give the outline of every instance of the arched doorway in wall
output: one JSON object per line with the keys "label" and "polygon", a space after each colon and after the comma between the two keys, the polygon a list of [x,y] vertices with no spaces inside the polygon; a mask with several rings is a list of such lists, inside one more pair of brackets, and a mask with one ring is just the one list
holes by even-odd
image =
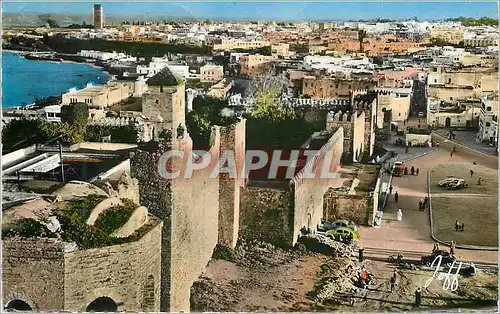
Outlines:
{"label": "arched doorway in wall", "polygon": [[15,299],[6,303],[4,309],[6,312],[23,311],[33,311],[33,308],[26,302],[22,300],[16,299]]}
{"label": "arched doorway in wall", "polygon": [[145,312],[152,312],[156,309],[154,309],[155,301],[155,290],[154,292],[155,285],[154,278],[151,274],[147,279],[143,289],[143,293],[142,310]]}
{"label": "arched doorway in wall", "polygon": [[86,311],[87,312],[113,312],[117,311],[117,306],[116,302],[112,299],[108,297],[99,297],[93,301],[87,306]]}
{"label": "arched doorway in wall", "polygon": [[451,126],[451,118],[449,117],[448,116],[445,120],[445,126],[446,128],[450,128]]}

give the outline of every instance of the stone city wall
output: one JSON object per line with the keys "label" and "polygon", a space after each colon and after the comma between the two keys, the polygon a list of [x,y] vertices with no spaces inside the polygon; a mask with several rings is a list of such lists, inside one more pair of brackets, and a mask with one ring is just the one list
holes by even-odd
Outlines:
{"label": "stone city wall", "polygon": [[[317,225],[321,221],[323,214],[323,195],[330,187],[340,186],[343,180],[338,176],[335,178],[321,178],[321,173],[323,166],[323,161],[330,158],[327,154],[331,154],[331,160],[328,166],[329,172],[334,173],[338,172],[340,168],[340,163],[343,151],[343,129],[339,128],[335,133],[320,150],[292,180],[293,184],[292,188],[294,196],[293,231],[292,246],[297,242],[301,228],[306,227],[315,230]],[[315,173],[315,178],[311,179],[305,178],[306,172]]]}
{"label": "stone city wall", "polygon": [[[209,178],[214,166],[218,161],[220,146],[220,127],[213,127],[210,145],[211,162],[209,166],[194,172],[191,178],[179,178],[172,181],[172,214],[170,235],[171,239],[171,267],[170,278],[171,282],[170,301],[170,311],[190,311],[190,289],[192,285],[204,271],[213,254],[213,250],[218,242],[219,202],[219,180],[215,178]],[[192,141],[186,132],[185,151],[186,155],[192,151]],[[174,159],[178,162],[183,162],[178,159]]]}
{"label": "stone city wall", "polygon": [[246,120],[242,120],[237,124],[221,128],[220,155],[225,151],[233,151],[236,164],[237,179],[231,179],[228,174],[221,174],[219,181],[219,244],[229,247],[234,248],[236,245],[238,237],[240,206],[240,187],[245,186],[245,181],[240,175],[245,163],[246,135]]}
{"label": "stone city wall", "polygon": [[339,194],[339,192],[332,189],[325,193],[323,207],[324,219],[328,221],[333,221],[339,219],[343,219],[351,221],[359,225],[367,225],[371,220],[371,215],[372,213],[368,204],[369,200],[367,200],[366,196],[358,195]]}
{"label": "stone city wall", "polygon": [[347,111],[342,112],[341,110],[339,111],[335,111],[329,112],[327,116],[326,131],[333,134],[340,128],[343,128],[343,142],[343,151],[352,153],[354,148],[353,144],[354,130],[353,128],[354,124],[354,117],[351,112]]}
{"label": "stone city wall", "polygon": [[[213,249],[219,241],[229,246],[236,245],[239,216],[239,187],[245,184],[243,180],[226,180],[227,178],[209,178],[219,158],[220,151],[226,148],[233,150],[241,167],[244,162],[245,141],[245,120],[235,125],[223,128],[213,126],[209,153],[212,161],[206,168],[194,171],[192,177],[186,178],[181,170],[181,177],[171,180],[160,178],[158,172],[158,161],[161,155],[172,147],[184,151],[184,159],[170,158],[165,167],[172,169],[185,170],[187,159],[192,157],[193,144],[189,134],[185,131],[182,138],[173,137],[171,145],[165,142],[157,143],[149,143],[140,147],[131,159],[132,175],[139,179],[141,204],[149,208],[151,213],[164,220],[162,251],[162,311],[189,311],[190,288],[204,270],[213,253]],[[222,227],[218,228],[221,220]]]}
{"label": "stone city wall", "polygon": [[148,208],[149,212],[163,221],[161,252],[161,303],[160,310],[165,311],[170,311],[170,290],[171,232],[172,196],[171,182],[159,177],[158,170],[158,160],[162,154],[170,149],[170,145],[165,142],[151,142],[140,146],[134,153],[131,153],[131,173],[132,177],[138,179],[139,185],[140,204]]}
{"label": "stone city wall", "polygon": [[360,161],[367,146],[365,146],[365,112],[359,113],[353,113],[352,118],[353,122],[352,127],[353,125],[353,132],[352,130],[353,136],[352,135],[353,140],[352,143],[353,147],[352,149],[353,153],[354,161]]}
{"label": "stone city wall", "polygon": [[241,187],[240,223],[239,227],[240,237],[251,240],[253,239],[268,242],[280,246],[291,246],[293,237],[293,196],[289,190],[255,187]]}

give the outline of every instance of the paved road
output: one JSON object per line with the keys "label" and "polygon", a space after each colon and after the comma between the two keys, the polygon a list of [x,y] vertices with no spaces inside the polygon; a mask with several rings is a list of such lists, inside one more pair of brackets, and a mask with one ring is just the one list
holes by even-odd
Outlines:
{"label": "paved road", "polygon": [[[455,141],[463,145],[476,150],[495,156],[497,148],[495,147],[490,147],[487,143],[481,142],[477,142],[475,138],[478,132],[472,131],[454,131],[455,135],[456,133]],[[443,137],[447,137],[448,129],[437,129],[435,132]]]}
{"label": "paved road", "polygon": [[[410,161],[408,167],[414,166],[420,168],[420,175],[395,177],[392,184],[394,188],[393,193],[398,192],[399,196],[399,202],[395,203],[393,195],[389,197],[380,228],[360,227],[361,240],[359,245],[369,248],[365,254],[368,258],[385,258],[399,251],[408,251],[421,253],[426,252],[430,253],[434,244],[431,235],[429,216],[428,210],[420,212],[418,208],[419,200],[427,195],[427,170],[433,166],[440,163],[471,162],[475,159],[478,164],[494,169],[498,169],[498,160],[489,156],[479,154],[463,148],[457,148],[457,153],[450,157],[451,144],[441,143],[438,149],[426,155]],[[474,261],[475,263],[494,264],[498,263],[498,251],[484,251],[456,249],[456,254],[458,259],[465,262]],[[403,216],[402,222],[394,218],[398,208],[402,208]]]}

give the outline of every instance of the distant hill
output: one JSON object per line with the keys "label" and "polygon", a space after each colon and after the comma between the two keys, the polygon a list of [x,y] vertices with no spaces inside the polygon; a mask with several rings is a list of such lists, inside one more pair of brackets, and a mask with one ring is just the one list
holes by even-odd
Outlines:
{"label": "distant hill", "polygon": [[[65,14],[40,14],[32,13],[19,15],[21,14],[4,13],[2,17],[2,23],[4,28],[13,27],[39,27],[45,24],[50,19],[55,20],[59,26],[66,27],[72,24],[82,24],[83,21],[87,24],[92,24],[92,14],[71,15]],[[105,16],[105,23],[112,24],[120,23],[123,21],[147,21],[156,20],[160,21],[164,20],[173,21],[191,21],[196,20],[191,17],[171,17],[167,18],[163,16],[154,17],[147,14],[138,14],[135,16]]]}
{"label": "distant hill", "polygon": [[2,19],[3,27],[38,27],[42,26],[50,19],[55,20],[61,27],[65,27],[72,24],[80,24],[84,21],[88,24],[92,24],[92,15],[73,15],[39,14],[12,14],[4,13]]}

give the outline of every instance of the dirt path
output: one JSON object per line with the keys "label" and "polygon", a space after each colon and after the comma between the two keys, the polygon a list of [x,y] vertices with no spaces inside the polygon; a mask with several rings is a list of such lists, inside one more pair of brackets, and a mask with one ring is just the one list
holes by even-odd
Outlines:
{"label": "dirt path", "polygon": [[[246,312],[265,311],[298,312],[311,311],[326,312],[339,310],[348,312],[357,311],[371,312],[378,311],[404,311],[417,310],[414,306],[414,293],[417,287],[423,287],[426,281],[432,277],[433,271],[409,270],[397,270],[397,278],[394,292],[390,291],[389,279],[393,274],[394,266],[386,262],[369,260],[365,262],[366,268],[374,275],[375,283],[368,289],[359,289],[355,296],[356,304],[352,307],[334,294],[334,290],[318,288],[327,280],[334,280],[341,285],[352,278],[338,276],[343,264],[342,259],[315,253],[296,254],[283,251],[277,251],[278,258],[261,264],[237,263],[219,260],[210,263],[203,277],[197,281],[191,290],[191,310],[203,312]],[[497,274],[480,270],[474,277],[459,277],[459,289],[455,292],[443,290],[443,280],[434,279],[429,287],[422,292],[422,303],[420,310],[463,308],[494,307],[497,294]],[[319,293],[323,295],[325,291],[330,297],[317,300]]]}
{"label": "dirt path", "polygon": [[300,253],[292,250],[270,249],[263,250],[259,247],[256,251],[245,253],[236,263],[220,260],[210,262],[202,278],[194,284],[192,289],[191,310],[196,311],[212,311],[216,312],[231,311],[241,312],[264,311],[294,311],[302,309],[308,310],[313,304],[307,296],[309,292],[313,290],[322,267],[328,259],[325,255],[314,253]]}

